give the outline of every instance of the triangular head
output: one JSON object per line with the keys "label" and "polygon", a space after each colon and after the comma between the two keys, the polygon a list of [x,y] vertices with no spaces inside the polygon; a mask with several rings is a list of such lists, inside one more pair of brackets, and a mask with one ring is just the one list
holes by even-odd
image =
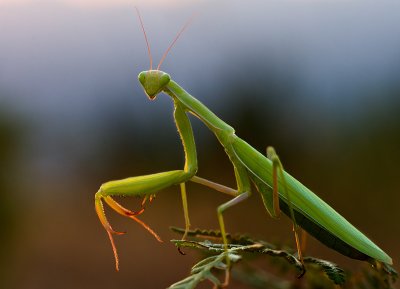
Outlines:
{"label": "triangular head", "polygon": [[162,71],[158,70],[149,70],[145,71],[142,71],[138,76],[139,81],[143,87],[144,90],[149,99],[153,100],[165,87],[170,81],[171,79],[170,75]]}

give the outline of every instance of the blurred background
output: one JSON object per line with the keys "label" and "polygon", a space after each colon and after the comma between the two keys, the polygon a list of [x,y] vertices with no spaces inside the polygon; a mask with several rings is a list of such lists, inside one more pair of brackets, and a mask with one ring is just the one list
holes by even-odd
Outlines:
{"label": "blurred background", "polygon": [[[175,187],[162,191],[142,217],[165,241],[161,244],[138,225],[106,210],[115,229],[128,231],[127,235],[115,238],[120,254],[121,271],[117,274],[109,241],[94,212],[94,194],[104,181],[182,168],[184,159],[181,146],[172,117],[172,101],[163,94],[150,103],[137,82],[137,74],[149,67],[147,49],[133,5],[140,8],[156,63],[184,23],[196,11],[198,16],[173,49],[161,68],[235,129],[236,133],[262,152],[269,144],[275,147],[288,171],[320,196],[370,237],[398,263],[400,228],[399,224],[400,136],[400,1],[327,0],[163,1],[0,0],[0,288],[163,288],[185,277],[198,256],[193,250],[183,257],[168,240],[180,237],[169,231],[168,226],[184,226],[179,189]],[[293,244],[290,224],[285,217],[278,221],[272,220],[265,211],[258,193],[249,200],[225,213],[228,231],[247,233],[266,240]],[[199,161],[199,175],[230,186],[235,186],[232,167],[212,134],[198,120],[193,118]],[[215,208],[229,197],[194,184],[188,184],[189,208],[193,227],[218,228]],[[345,267],[357,271],[360,264],[326,248],[314,240],[310,240],[307,253],[334,261]],[[139,199],[128,199],[123,203],[133,209],[138,208]]]}

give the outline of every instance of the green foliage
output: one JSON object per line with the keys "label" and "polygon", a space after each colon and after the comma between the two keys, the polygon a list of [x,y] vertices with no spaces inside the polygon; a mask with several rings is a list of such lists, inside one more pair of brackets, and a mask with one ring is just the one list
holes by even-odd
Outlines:
{"label": "green foliage", "polygon": [[[349,274],[332,262],[309,256],[305,257],[304,261],[307,272],[302,278],[293,278],[302,275],[304,267],[294,254],[294,250],[289,248],[281,248],[261,240],[255,240],[245,235],[227,235],[228,243],[228,252],[224,252],[224,247],[221,243],[221,231],[195,229],[188,232],[188,236],[198,240],[170,240],[178,247],[183,247],[197,249],[203,253],[204,258],[193,267],[188,277],[170,286],[169,289],[193,289],[203,281],[208,280],[214,284],[214,288],[220,288],[221,284],[219,274],[226,269],[226,254],[228,254],[232,264],[231,268],[232,278],[246,285],[250,288],[268,288],[275,289],[308,288],[312,289],[323,288],[373,289],[377,288],[390,289],[397,278],[397,272],[391,267],[385,264],[377,263],[358,274]],[[258,257],[262,257],[265,254],[274,258],[268,258],[271,264],[267,267],[272,273],[253,265]],[[174,227],[170,229],[183,235],[183,229]],[[346,277],[350,278],[346,283]]]}
{"label": "green foliage", "polygon": [[312,257],[307,257],[303,259],[306,264],[313,264],[320,267],[325,273],[335,284],[340,285],[344,284],[346,280],[346,278],[344,270],[339,267],[335,264],[331,262],[324,260]]}
{"label": "green foliage", "polygon": [[[204,280],[208,280],[212,282],[217,288],[221,286],[221,281],[210,271],[214,269],[221,270],[226,270],[226,265],[224,262],[226,259],[226,253],[222,253],[218,255],[211,256],[202,260],[198,263],[192,267],[190,276],[170,286],[169,289],[191,289],[195,288],[198,284]],[[230,250],[228,254],[231,263],[237,262],[242,257],[235,254]]]}

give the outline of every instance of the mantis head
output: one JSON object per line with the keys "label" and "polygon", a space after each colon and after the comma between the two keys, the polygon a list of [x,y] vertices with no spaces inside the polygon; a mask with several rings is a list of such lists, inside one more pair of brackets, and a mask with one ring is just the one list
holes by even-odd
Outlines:
{"label": "mantis head", "polygon": [[170,75],[160,70],[161,65],[165,59],[169,52],[176,42],[180,36],[189,25],[193,19],[194,15],[190,18],[188,22],[184,25],[163,55],[156,69],[153,69],[153,61],[149,43],[147,36],[140,13],[137,7],[135,7],[140,23],[146,43],[150,62],[150,69],[146,71],[142,71],[138,76],[139,81],[143,87],[146,94],[152,101],[165,87],[170,81]]}
{"label": "mantis head", "polygon": [[170,80],[170,75],[162,71],[158,70],[149,70],[145,71],[142,71],[138,76],[139,81],[143,87],[146,94],[149,98],[151,100],[155,99],[155,98],[164,88],[169,82]]}

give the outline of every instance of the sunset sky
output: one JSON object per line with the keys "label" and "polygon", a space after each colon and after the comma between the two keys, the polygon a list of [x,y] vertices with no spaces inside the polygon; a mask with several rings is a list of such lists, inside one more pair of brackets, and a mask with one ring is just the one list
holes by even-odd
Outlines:
{"label": "sunset sky", "polygon": [[[142,6],[155,5],[163,5],[182,4],[187,3],[187,1],[181,0],[134,0],[136,1],[130,0],[116,0],[112,1],[104,0],[54,0],[50,1],[42,0],[44,1],[38,0],[0,0],[0,5],[29,5],[37,3],[43,4],[48,3],[57,3],[69,5],[73,6],[88,7],[104,7],[109,6],[132,5],[138,5]],[[193,2],[204,2],[205,0],[190,1]]]}
{"label": "sunset sky", "polygon": [[[15,5],[48,4],[46,3],[52,4],[57,3],[69,5],[73,6],[86,7],[93,7],[91,8],[99,7],[116,6],[127,5],[150,6],[169,6],[177,4],[182,5],[192,5],[196,3],[208,2],[210,0],[195,0],[191,1],[183,0],[116,0],[112,1],[106,0],[51,0],[53,1],[45,0],[0,0],[0,5]],[[292,0],[278,1],[274,0],[265,2],[303,2],[307,3],[314,2],[331,2],[334,0]],[[358,2],[356,1],[342,0],[338,0],[334,2]]]}

